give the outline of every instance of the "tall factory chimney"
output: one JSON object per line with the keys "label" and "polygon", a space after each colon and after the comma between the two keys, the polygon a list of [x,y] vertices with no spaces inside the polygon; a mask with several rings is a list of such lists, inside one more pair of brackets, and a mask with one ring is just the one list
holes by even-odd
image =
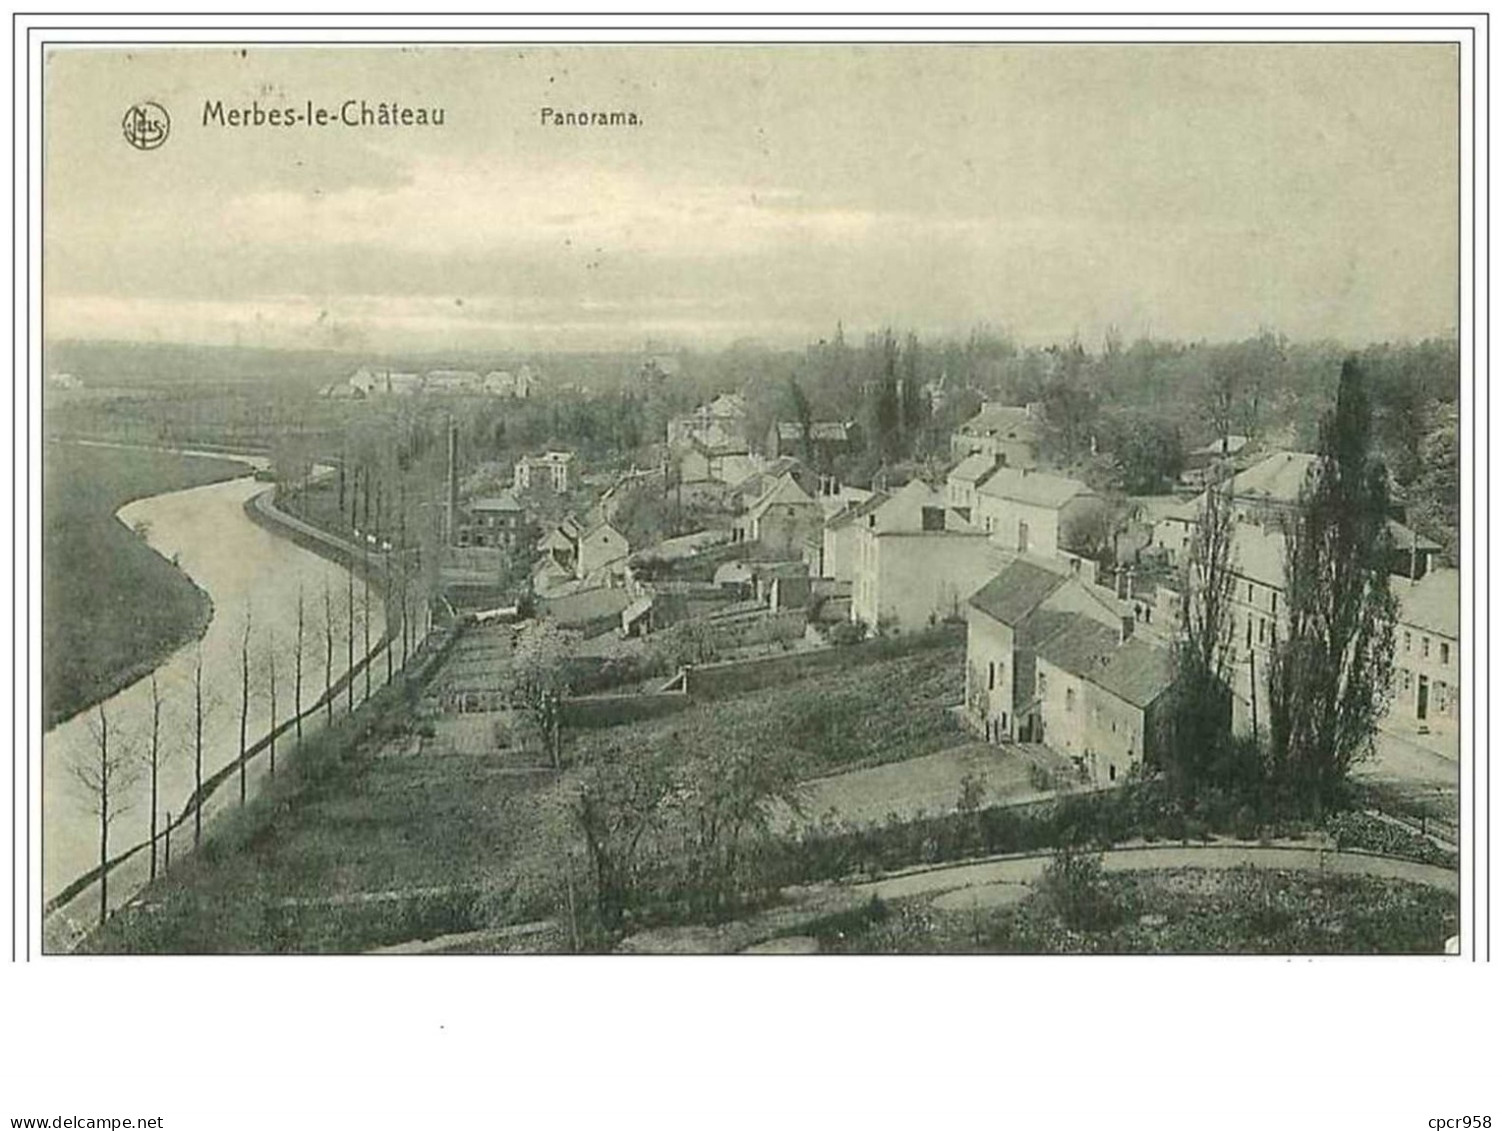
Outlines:
{"label": "tall factory chimney", "polygon": [[458,505],[458,483],[457,476],[458,452],[458,425],[450,418],[448,428],[447,463],[447,492],[445,512],[445,545],[454,545],[456,537],[456,525]]}

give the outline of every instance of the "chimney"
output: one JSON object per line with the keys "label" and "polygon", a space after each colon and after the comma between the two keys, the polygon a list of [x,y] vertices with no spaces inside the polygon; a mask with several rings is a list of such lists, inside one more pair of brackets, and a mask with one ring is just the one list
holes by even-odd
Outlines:
{"label": "chimney", "polygon": [[1125,599],[1132,600],[1134,596],[1134,570],[1131,566],[1127,566],[1125,572]]}

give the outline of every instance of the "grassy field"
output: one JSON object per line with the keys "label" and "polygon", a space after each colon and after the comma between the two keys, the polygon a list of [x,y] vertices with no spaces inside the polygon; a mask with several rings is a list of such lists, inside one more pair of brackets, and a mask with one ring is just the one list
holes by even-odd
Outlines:
{"label": "grassy field", "polygon": [[201,631],[211,612],[209,600],[192,582],[113,516],[122,505],[135,499],[245,475],[245,465],[232,461],[180,456],[168,453],[53,443],[44,447],[43,582],[43,705],[46,728],[109,696],[156,666],[165,656]]}
{"label": "grassy field", "polygon": [[1436,954],[1457,928],[1457,910],[1453,894],[1401,881],[1344,875],[1320,875],[1246,867],[1223,871],[1186,868],[1106,875],[1103,924],[1093,931],[1067,928],[1046,895],[1032,888],[1016,888],[1000,907],[927,898],[873,906],[829,919],[809,929],[823,953],[1206,954]]}
{"label": "grassy field", "polygon": [[712,732],[756,742],[782,744],[795,752],[801,777],[808,778],[927,755],[964,741],[965,734],[950,709],[963,698],[963,641],[884,660],[813,672],[801,679],[697,705],[675,715],[594,732],[580,731],[570,741],[587,749],[593,744],[654,746],[670,732]]}
{"label": "grassy field", "polygon": [[[559,844],[572,832],[552,803],[551,775],[526,772],[521,755],[445,753],[433,745],[421,752],[396,713],[390,733],[330,759],[293,791],[251,805],[244,829],[210,841],[198,858],[187,858],[144,894],[141,913],[115,917],[96,946],[114,952],[357,952],[414,939],[558,913],[562,887]],[[959,697],[957,649],[946,646],[697,706],[671,718],[569,735],[567,753],[580,754],[579,745],[603,741],[654,742],[663,728],[694,713],[747,735],[778,726],[798,747],[811,775],[843,766],[930,752],[960,739],[943,704]],[[826,703],[845,724],[836,735],[808,724],[818,703]]]}

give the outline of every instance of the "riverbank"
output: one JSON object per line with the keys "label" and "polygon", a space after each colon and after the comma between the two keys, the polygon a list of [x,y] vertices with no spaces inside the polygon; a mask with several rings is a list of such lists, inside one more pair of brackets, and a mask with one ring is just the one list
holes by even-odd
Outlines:
{"label": "riverbank", "polygon": [[45,731],[109,698],[156,668],[174,651],[203,634],[212,615],[212,599],[176,563],[152,550],[145,539],[117,516],[134,500],[243,477],[249,472],[245,463],[205,456],[93,444],[56,442],[45,444],[43,456],[42,573],[42,722]]}
{"label": "riverbank", "polygon": [[[248,644],[252,677],[243,730],[248,748],[295,715],[295,676],[301,651],[303,708],[337,684],[364,652],[366,618],[373,648],[385,637],[384,602],[377,596],[367,604],[361,584],[350,601],[347,570],[248,520],[245,502],[270,486],[243,478],[141,499],[121,510],[120,522],[141,527],[151,551],[177,565],[213,599],[215,612],[203,637],[175,651],[154,671],[161,698],[162,771],[159,782],[160,816],[189,809],[199,788],[236,764],[240,757],[242,654]],[[99,864],[98,822],[71,772],[98,755],[90,724],[97,711],[69,719],[44,735],[42,770],[42,897],[53,902]],[[111,750],[128,754],[138,768],[149,745],[152,714],[151,680],[128,685],[102,705],[110,721]],[[119,815],[110,830],[110,857],[149,839],[151,804],[144,772],[111,805]],[[110,875],[109,906],[116,907],[150,878],[150,853],[140,852]],[[62,937],[71,937],[98,912],[90,892],[83,891],[59,910]],[[202,768],[195,767],[195,683],[200,656],[203,668]],[[387,664],[372,665],[369,690],[363,678],[341,704],[346,710],[384,682]],[[237,781],[205,799],[203,819],[238,801]],[[245,776],[248,795],[269,772],[269,757],[248,762]],[[192,829],[180,827],[172,848],[178,856],[192,843]],[[270,675],[273,658],[279,689],[273,716]],[[302,728],[316,730],[324,720],[314,719]]]}

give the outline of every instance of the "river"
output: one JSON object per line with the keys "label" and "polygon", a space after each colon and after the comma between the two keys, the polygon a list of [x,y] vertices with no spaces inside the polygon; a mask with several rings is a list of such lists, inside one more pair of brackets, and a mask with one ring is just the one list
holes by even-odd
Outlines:
{"label": "river", "polygon": [[[248,616],[251,627],[251,706],[246,736],[252,744],[271,729],[268,656],[276,650],[277,721],[293,716],[295,645],[299,591],[304,600],[303,704],[310,705],[323,692],[325,677],[324,597],[327,590],[336,626],[332,679],[347,671],[347,570],[253,523],[244,513],[245,500],[271,486],[248,477],[164,494],[128,503],[116,515],[126,526],[142,530],[151,548],[177,563],[213,600],[213,614],[204,637],[174,652],[155,672],[162,701],[160,729],[163,762],[159,783],[160,809],[179,814],[194,788],[194,674],[200,646],[203,655],[205,778],[237,759],[239,750],[242,636]],[[42,738],[42,896],[46,902],[98,864],[98,822],[88,790],[78,782],[71,768],[97,761],[97,706],[60,724]],[[151,680],[147,676],[103,702],[112,750],[129,748],[142,755],[149,749],[152,714]],[[140,767],[135,783],[114,792],[110,805],[120,813],[110,828],[111,855],[149,839],[149,775]],[[92,885],[50,918],[46,932],[52,940],[65,939],[97,913],[98,889]],[[109,903],[117,907],[143,886],[150,861],[144,850],[110,872]],[[220,788],[205,808],[205,819],[238,801],[238,785],[233,779]],[[375,589],[370,590],[370,640],[376,643],[384,631],[383,605]],[[355,580],[356,659],[363,653],[363,584]],[[172,831],[173,858],[192,848],[192,821]],[[268,770],[264,753],[252,761],[246,774],[251,791]],[[385,682],[385,662],[372,664],[371,689]],[[278,761],[293,755],[291,734],[277,743]],[[364,679],[356,679],[355,703],[363,699]]]}

